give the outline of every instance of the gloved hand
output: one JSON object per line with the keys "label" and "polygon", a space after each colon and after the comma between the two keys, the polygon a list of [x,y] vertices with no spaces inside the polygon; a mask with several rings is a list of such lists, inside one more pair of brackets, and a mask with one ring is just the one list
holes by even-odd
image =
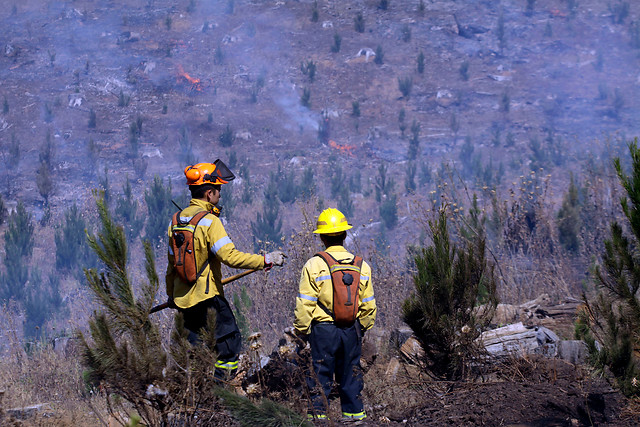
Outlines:
{"label": "gloved hand", "polygon": [[286,257],[286,255],[281,251],[276,251],[268,253],[264,256],[264,257],[266,269],[270,269],[273,265],[282,266]]}

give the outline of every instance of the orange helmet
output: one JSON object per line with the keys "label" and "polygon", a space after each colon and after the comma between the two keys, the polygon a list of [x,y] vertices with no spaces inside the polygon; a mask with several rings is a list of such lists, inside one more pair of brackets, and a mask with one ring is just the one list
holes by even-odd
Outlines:
{"label": "orange helmet", "polygon": [[191,166],[187,166],[184,171],[187,181],[187,185],[192,186],[197,186],[209,183],[215,185],[226,184],[236,178],[234,175],[220,159],[216,159],[214,163],[199,163]]}

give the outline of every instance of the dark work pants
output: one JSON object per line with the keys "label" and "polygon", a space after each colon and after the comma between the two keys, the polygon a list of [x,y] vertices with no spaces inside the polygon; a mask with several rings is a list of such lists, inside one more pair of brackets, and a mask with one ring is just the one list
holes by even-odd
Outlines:
{"label": "dark work pants", "polygon": [[311,393],[314,414],[326,414],[325,399],[328,399],[334,376],[338,385],[343,415],[360,413],[364,412],[360,394],[363,388],[363,376],[360,364],[361,350],[361,339],[358,321],[353,326],[344,328],[336,326],[331,322],[323,322],[312,325],[311,332],[309,339],[314,373],[308,377],[307,384]]}
{"label": "dark work pants", "polygon": [[242,339],[234,316],[230,306],[226,299],[221,296],[215,296],[187,309],[179,310],[183,313],[185,328],[189,330],[189,341],[194,345],[200,342],[199,331],[206,326],[207,315],[212,309],[215,313],[216,317],[216,328],[215,332],[216,344],[215,350],[218,354],[215,366],[215,377],[221,379],[226,379],[234,377],[237,372],[238,362],[242,344]]}

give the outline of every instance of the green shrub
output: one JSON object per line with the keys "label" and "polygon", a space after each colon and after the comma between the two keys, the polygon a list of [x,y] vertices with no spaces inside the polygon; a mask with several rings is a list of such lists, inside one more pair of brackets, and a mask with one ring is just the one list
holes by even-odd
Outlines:
{"label": "green shrub", "polygon": [[294,171],[290,169],[287,171],[282,171],[279,165],[278,170],[278,175],[280,178],[278,185],[278,196],[281,202],[285,204],[295,202],[298,195],[298,187],[296,184]]}
{"label": "green shrub", "polygon": [[39,339],[43,339],[46,335],[44,327],[47,321],[51,319],[61,309],[63,302],[60,293],[60,281],[59,276],[55,273],[49,277],[47,281],[43,280],[37,268],[32,271],[28,288],[27,286],[24,304],[25,316],[24,331],[25,337]]}
{"label": "green shrub", "polygon": [[310,88],[305,87],[304,89],[303,87],[303,92],[300,99],[300,102],[304,107],[311,108],[311,101],[310,103],[311,92]]}
{"label": "green shrub", "polygon": [[410,162],[405,170],[405,189],[407,193],[414,193],[416,189],[416,184],[415,180],[416,172],[416,166],[415,162]]}
{"label": "green shrub", "polygon": [[3,98],[3,114],[7,114],[9,111],[9,104],[7,99],[5,95]]}
{"label": "green shrub", "polygon": [[631,23],[630,28],[631,42],[631,46],[636,49],[640,49],[640,23],[639,21],[635,21]]}
{"label": "green shrub", "polygon": [[313,4],[312,2],[312,7],[311,22],[317,22],[319,18],[319,13],[317,0],[314,0]]}
{"label": "green shrub", "polygon": [[153,182],[147,191],[145,190],[144,196],[147,207],[147,213],[145,229],[145,239],[152,243],[156,247],[162,247],[162,243],[168,239],[167,234],[167,228],[171,217],[175,209],[171,200],[171,180],[169,179],[165,187],[162,178],[155,174]]}
{"label": "green shrub", "polygon": [[341,44],[342,38],[336,31],[333,36],[333,44],[331,47],[331,52],[336,53],[340,51],[341,47]]}
{"label": "green shrub", "polygon": [[387,10],[389,5],[390,0],[379,0],[378,9],[383,10]]}
{"label": "green shrub", "polygon": [[96,114],[93,108],[90,109],[88,124],[88,128],[92,129],[95,128],[96,128]]}
{"label": "green shrub", "polygon": [[410,96],[412,88],[413,83],[413,79],[409,76],[405,76],[407,77],[398,77],[398,87],[404,98],[408,98]]}
{"label": "green shrub", "polygon": [[336,199],[345,185],[345,178],[341,164],[336,164],[330,171],[331,174],[329,178],[330,180],[330,192],[332,198]]}
{"label": "green shrub", "polygon": [[235,185],[223,185],[221,188],[221,214],[224,218],[231,219],[237,205],[238,201],[236,194]]}
{"label": "green shrub", "polygon": [[423,52],[421,50],[417,58],[417,69],[418,73],[422,74],[424,73],[425,61],[425,57]]}
{"label": "green shrub", "polygon": [[403,321],[410,326],[424,351],[423,363],[425,367],[436,375],[450,380],[465,377],[471,368],[471,361],[478,362],[478,356],[482,354],[481,344],[477,340],[484,328],[488,326],[497,305],[496,282],[493,267],[485,257],[485,240],[483,235],[475,236],[474,240],[462,242],[458,245],[452,243],[447,225],[446,211],[442,209],[437,220],[429,222],[433,244],[421,250],[415,258],[416,272],[414,277],[415,293],[403,302]]}
{"label": "green shrub", "polygon": [[531,16],[532,16],[534,11],[535,3],[536,0],[527,0],[526,4],[525,15],[530,17]]}
{"label": "green shrub", "polygon": [[215,50],[214,53],[214,64],[219,65],[223,64],[224,63],[225,55],[220,45],[218,45]]}
{"label": "green shrub", "polygon": [[397,223],[397,196],[394,194],[387,193],[385,199],[384,197],[380,205],[379,210],[380,217],[386,229],[390,229],[394,228]]}
{"label": "green shrub", "polygon": [[7,215],[7,211],[2,194],[0,192],[0,225],[1,225],[5,222]]}
{"label": "green shrub", "polygon": [[461,76],[464,81],[468,81],[469,77],[469,62],[466,60],[461,63],[459,70],[459,72]]}
{"label": "green shrub", "polygon": [[598,294],[594,297],[583,295],[585,306],[576,325],[576,336],[585,340],[590,351],[590,361],[600,369],[608,368],[615,378],[618,386],[627,395],[640,395],[640,389],[637,385],[637,379],[640,374],[638,357],[633,352],[640,344],[640,298],[638,294],[640,283],[637,279],[640,268],[640,260],[637,255],[640,242],[640,151],[636,139],[628,145],[631,161],[630,176],[624,171],[620,158],[613,159],[616,173],[626,194],[622,197],[620,202],[624,217],[624,225],[615,220],[611,223],[610,238],[605,241],[602,262],[596,266],[595,273]]}
{"label": "green shrub", "polygon": [[227,124],[225,129],[220,135],[218,139],[222,147],[231,147],[235,141],[235,135],[229,124]]}
{"label": "green shrub", "polygon": [[330,135],[331,126],[330,125],[330,121],[327,115],[324,113],[322,118],[318,123],[318,140],[325,144],[329,141]]}
{"label": "green shrub", "polygon": [[363,15],[359,12],[354,19],[354,23],[355,31],[359,33],[364,33],[365,29],[365,21]]}
{"label": "green shrub", "polygon": [[408,24],[404,24],[401,30],[401,37],[404,42],[409,42],[411,39],[411,29]]}
{"label": "green shrub", "polygon": [[382,202],[382,196],[392,192],[395,184],[392,179],[388,179],[387,174],[388,170],[385,164],[381,164],[378,168],[378,175],[375,179],[374,185],[375,189],[375,197],[377,202],[380,203]]}
{"label": "green shrub", "polygon": [[354,211],[353,202],[349,189],[349,187],[345,185],[340,190],[337,199],[337,208],[347,217],[351,217]]}
{"label": "green shrub", "polygon": [[374,62],[379,65],[383,64],[384,53],[381,45],[376,46]]}
{"label": "green shrub", "polygon": [[399,125],[399,129],[401,132],[401,138],[404,139],[404,134],[406,130],[407,125],[405,121],[406,115],[405,109],[401,108],[399,112],[398,119]]}
{"label": "green shrub", "polygon": [[302,63],[301,65],[301,69],[302,73],[308,77],[310,82],[312,82],[315,80],[315,76],[317,67],[316,63],[312,60],[306,60],[308,61]]}
{"label": "green shrub", "polygon": [[230,15],[234,13],[235,7],[235,1],[233,0],[227,0],[225,11],[225,13]]}
{"label": "green shrub", "polygon": [[613,107],[613,112],[614,110],[615,117],[619,117],[620,114],[625,103],[624,97],[621,90],[617,87],[614,92]]}
{"label": "green shrub", "polygon": [[6,274],[0,277],[0,300],[6,303],[11,299],[22,302],[25,295],[25,285],[27,282],[29,273],[28,266],[30,260],[33,252],[35,227],[32,221],[31,214],[28,213],[22,201],[19,201],[17,206],[16,211],[12,212],[7,221],[7,227],[4,233],[4,262]]}
{"label": "green shrub", "polygon": [[55,265],[57,270],[66,273],[73,273],[74,275],[82,272],[82,267],[94,267],[95,263],[92,258],[92,254],[86,240],[86,231],[87,225],[82,216],[77,206],[75,204],[64,213],[64,222],[58,226],[55,232],[54,238],[56,250],[55,255]]}
{"label": "green shrub", "polygon": [[[184,125],[180,130],[180,136],[178,140],[180,149],[179,157],[182,164],[187,165],[191,165],[195,163],[195,156],[193,152],[192,142],[190,137],[188,128]],[[225,143],[227,142],[225,139]]]}
{"label": "green shrub", "polygon": [[263,208],[262,213],[258,212],[256,215],[256,221],[251,221],[251,226],[253,233],[253,242],[255,251],[264,250],[266,253],[281,245],[282,233],[282,220],[279,215],[280,205],[278,197],[278,175],[272,172],[270,175],[270,179],[264,192]]}
{"label": "green shrub", "polygon": [[45,102],[43,106],[43,118],[45,123],[50,123],[52,122],[54,117],[53,112],[53,107],[48,103],[50,102]]}
{"label": "green shrub", "polygon": [[123,186],[123,195],[117,198],[114,212],[116,217],[123,225],[126,236],[129,242],[139,236],[144,222],[144,217],[138,213],[138,203],[134,197],[130,180],[127,175],[125,183]]}
{"label": "green shrub", "polygon": [[502,112],[508,113],[510,110],[510,97],[507,91],[506,91],[501,95],[500,102],[500,107]]}
{"label": "green shrub", "polygon": [[449,126],[450,124],[450,128],[456,137],[460,127],[460,123],[455,113],[452,113],[452,117],[451,115]]}
{"label": "green shrub", "polygon": [[53,191],[53,182],[52,175],[51,171],[49,167],[45,162],[41,162],[39,167],[37,171],[36,179],[36,183],[39,193],[44,200],[46,206]]}
{"label": "green shrub", "polygon": [[234,293],[232,298],[235,317],[242,337],[249,337],[253,331],[251,325],[251,319],[248,315],[248,312],[251,308],[253,304],[246,287],[243,285],[239,292]]}
{"label": "green shrub", "polygon": [[432,177],[432,173],[430,165],[425,161],[424,160],[421,164],[420,172],[419,177],[419,183],[423,186],[431,182],[433,178]]}
{"label": "green shrub", "polygon": [[358,118],[356,117],[360,117],[361,113],[360,108],[360,103],[358,100],[354,100],[353,102],[352,100],[352,116]]}
{"label": "green shrub", "polygon": [[496,34],[499,42],[499,46],[501,51],[505,49],[506,43],[505,27],[504,18],[504,14],[502,8],[501,8],[499,13],[496,31]]}
{"label": "green shrub", "polygon": [[118,101],[118,106],[123,107],[125,107],[129,105],[130,101],[130,95],[126,95],[121,89],[119,94]]}
{"label": "green shrub", "polygon": [[315,179],[313,170],[311,166],[308,166],[304,169],[301,181],[299,191],[301,195],[304,200],[309,200],[316,192]]}
{"label": "green shrub", "polygon": [[557,215],[558,237],[560,244],[568,251],[574,253],[578,251],[580,245],[579,240],[579,235],[581,227],[580,202],[579,204],[578,190],[572,173],[569,187],[563,198],[562,205]]}

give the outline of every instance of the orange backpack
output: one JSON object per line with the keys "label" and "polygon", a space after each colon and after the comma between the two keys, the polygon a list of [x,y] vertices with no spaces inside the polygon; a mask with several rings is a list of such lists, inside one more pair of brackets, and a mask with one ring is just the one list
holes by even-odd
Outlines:
{"label": "orange backpack", "polygon": [[359,291],[361,268],[363,259],[356,255],[350,263],[343,263],[337,260],[327,252],[319,252],[316,255],[321,257],[328,265],[333,288],[333,312],[319,303],[320,307],[332,317],[336,325],[341,326],[350,326],[355,323],[357,316],[359,304]]}
{"label": "orange backpack", "polygon": [[201,219],[210,212],[205,211],[199,212],[195,215],[187,222],[183,222],[180,217],[181,211],[179,211],[174,214],[171,227],[172,239],[171,243],[174,255],[174,266],[179,276],[182,280],[190,285],[194,284],[206,268],[209,262],[208,258],[199,270],[197,269],[194,247],[194,233]]}

